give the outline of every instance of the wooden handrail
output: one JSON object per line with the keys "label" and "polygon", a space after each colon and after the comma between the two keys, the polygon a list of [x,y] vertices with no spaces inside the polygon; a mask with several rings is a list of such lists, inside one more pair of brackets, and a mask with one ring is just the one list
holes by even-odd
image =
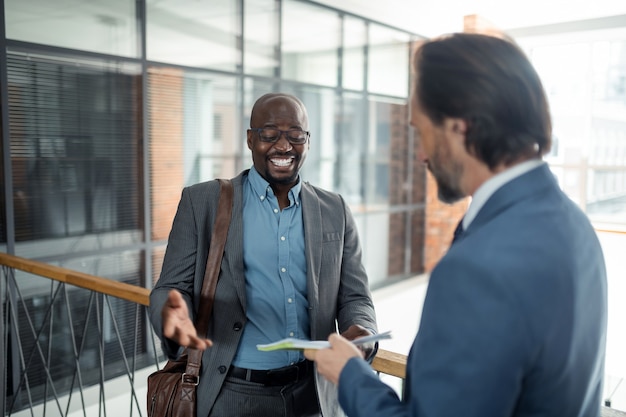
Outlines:
{"label": "wooden handrail", "polygon": [[406,378],[406,372],[407,356],[405,355],[385,350],[379,349],[372,362],[372,366],[375,371],[385,374],[404,379]]}
{"label": "wooden handrail", "polygon": [[[0,265],[9,267],[93,291],[140,304],[145,306],[149,306],[149,298],[150,290],[141,287],[64,268],[15,256],[0,252]],[[405,371],[407,359],[406,355],[380,349],[372,363],[373,369],[378,372],[400,378],[405,378]]]}
{"label": "wooden handrail", "polygon": [[3,253],[0,252],[0,265],[6,266],[23,271],[69,284],[143,305],[148,307],[150,290],[134,285],[83,273],[60,267]]}

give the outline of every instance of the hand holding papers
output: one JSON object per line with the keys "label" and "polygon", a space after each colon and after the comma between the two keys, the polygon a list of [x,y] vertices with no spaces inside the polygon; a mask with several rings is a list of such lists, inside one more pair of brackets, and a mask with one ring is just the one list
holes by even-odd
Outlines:
{"label": "hand holding papers", "polygon": [[[261,351],[286,350],[322,349],[331,347],[330,346],[329,342],[320,340],[313,341],[291,338],[286,338],[270,344],[258,344],[257,349]],[[387,331],[382,333],[372,335],[359,338],[352,341],[353,344],[358,345],[391,338],[391,331]]]}

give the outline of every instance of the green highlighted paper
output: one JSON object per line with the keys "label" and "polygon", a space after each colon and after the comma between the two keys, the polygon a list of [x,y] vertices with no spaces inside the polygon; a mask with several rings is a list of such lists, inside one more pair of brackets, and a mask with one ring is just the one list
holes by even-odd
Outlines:
{"label": "green highlighted paper", "polygon": [[[257,349],[261,351],[288,350],[320,349],[329,348],[330,346],[328,341],[319,340],[313,341],[291,338],[286,338],[270,344],[258,344]],[[391,331],[381,333],[368,336],[362,337],[352,341],[353,344],[358,345],[385,339],[391,339]]]}

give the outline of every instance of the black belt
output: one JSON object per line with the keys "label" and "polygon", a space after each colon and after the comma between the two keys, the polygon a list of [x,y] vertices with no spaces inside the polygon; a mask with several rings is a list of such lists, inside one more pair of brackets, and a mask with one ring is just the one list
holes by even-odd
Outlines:
{"label": "black belt", "polygon": [[227,376],[245,380],[251,382],[263,384],[269,386],[282,386],[297,382],[305,379],[308,375],[312,375],[312,362],[306,361],[302,361],[297,364],[275,369],[267,370],[255,370],[236,367],[231,365]]}

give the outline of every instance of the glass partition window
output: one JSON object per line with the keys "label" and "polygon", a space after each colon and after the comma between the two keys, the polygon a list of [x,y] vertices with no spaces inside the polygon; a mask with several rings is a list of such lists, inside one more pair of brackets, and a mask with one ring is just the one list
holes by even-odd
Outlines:
{"label": "glass partition window", "polygon": [[54,245],[39,245],[40,253],[34,250],[35,244],[20,245],[20,255],[33,257],[106,247],[136,240],[140,224],[139,209],[142,196],[140,185],[140,124],[136,114],[139,104],[138,66],[117,64],[111,66],[95,61],[74,61],[80,64],[19,54],[8,54],[8,82],[12,93],[9,98],[10,144],[12,158],[16,240],[22,243],[54,238],[61,239]]}
{"label": "glass partition window", "polygon": [[29,42],[127,57],[139,57],[139,42],[135,6],[136,0],[96,1],[69,0],[41,1],[27,0],[4,0],[7,39]]}
{"label": "glass partition window", "polygon": [[359,19],[345,17],[343,24],[343,51],[342,74],[342,87],[347,89],[360,90],[365,89],[364,81],[365,77],[365,52],[367,41],[367,30],[366,23]]}
{"label": "glass partition window", "polygon": [[337,170],[339,179],[337,189],[351,206],[359,206],[364,203],[365,179],[365,159],[366,142],[365,125],[363,115],[367,114],[366,102],[362,95],[345,94],[340,101],[341,111],[338,115],[336,121],[339,138],[337,145]]}
{"label": "glass partition window", "polygon": [[192,0],[147,0],[147,38],[146,43],[148,60],[202,68],[208,68],[227,71],[235,71],[240,64],[239,49],[237,40],[241,32],[239,21],[238,2],[227,0],[213,0],[209,3]]}
{"label": "glass partition window", "polygon": [[409,77],[409,60],[410,56],[409,52],[410,38],[408,34],[374,24],[369,24],[368,91],[372,93],[395,96],[404,98],[408,97]]}
{"label": "glass partition window", "polygon": [[185,71],[180,69],[155,67],[149,69],[148,79],[150,156],[152,224],[152,234],[154,241],[167,238],[183,187],[215,178],[230,178],[237,174],[240,168],[237,164],[241,134],[236,102],[235,78]]}
{"label": "glass partition window", "polygon": [[553,123],[553,148],[547,159],[562,188],[590,217],[595,222],[624,226],[626,222],[626,117],[626,29],[578,33],[574,35],[557,35],[538,38],[521,39],[520,43],[528,52],[541,78],[549,99]]}
{"label": "glass partition window", "polygon": [[278,10],[278,2],[275,0],[246,0],[244,10],[244,72],[248,74],[272,77],[278,75],[279,65],[279,34],[280,28]]}
{"label": "glass partition window", "polygon": [[[365,201],[369,204],[389,206],[390,178],[390,160],[393,152],[394,157],[406,158],[408,149],[403,146],[404,152],[394,153],[400,149],[392,147],[393,143],[406,143],[408,117],[405,103],[391,101],[380,98],[371,97],[368,103],[368,109],[367,142],[365,146],[365,162],[366,176],[365,183],[367,187],[365,191]],[[401,184],[393,184],[394,187]]]}
{"label": "glass partition window", "polygon": [[338,51],[341,39],[340,28],[340,19],[336,12],[331,11],[300,2],[291,0],[283,2],[282,39],[282,78],[327,86],[336,86],[338,81]]}
{"label": "glass partition window", "polygon": [[335,128],[336,98],[333,90],[324,88],[284,85],[282,91],[293,94],[301,99],[307,109],[309,120],[310,139],[307,159],[301,171],[303,180],[310,182],[314,185],[333,191],[336,189],[336,176],[337,140],[335,134]]}

